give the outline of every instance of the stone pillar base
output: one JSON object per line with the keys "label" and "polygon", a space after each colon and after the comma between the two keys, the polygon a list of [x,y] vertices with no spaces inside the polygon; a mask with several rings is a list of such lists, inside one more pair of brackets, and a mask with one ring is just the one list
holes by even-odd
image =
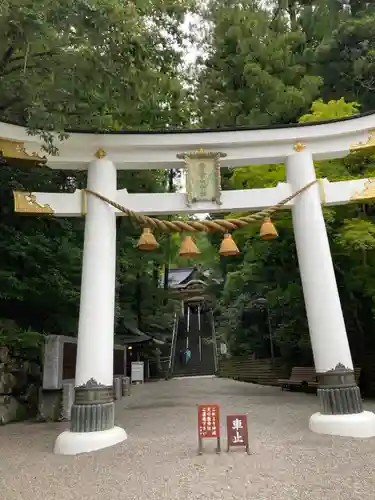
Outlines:
{"label": "stone pillar base", "polygon": [[71,424],[70,431],[66,431],[59,435],[55,443],[54,454],[74,455],[98,450],[115,445],[127,439],[127,435],[124,429],[114,426],[115,405],[113,398],[113,386],[107,386],[100,384],[92,378],[85,384],[75,389],[75,399],[71,411]]}
{"label": "stone pillar base", "polygon": [[115,405],[113,401],[109,403],[104,403],[88,405],[81,405],[73,404],[71,411],[71,432],[95,432],[108,430],[114,427]]}
{"label": "stone pillar base", "polygon": [[369,438],[375,436],[375,413],[364,411],[360,413],[342,415],[325,415],[321,413],[315,413],[310,417],[309,426],[310,430],[315,433],[322,434],[356,438]]}
{"label": "stone pillar base", "polygon": [[71,411],[71,425],[70,430],[77,433],[105,431],[113,428],[114,424],[115,406],[113,396],[113,387],[100,384],[92,379],[85,384],[75,389],[75,399]]}
{"label": "stone pillar base", "polygon": [[324,373],[317,373],[319,383],[318,394],[320,400],[321,412],[313,414],[310,419],[309,426],[310,430],[319,434],[323,434],[357,438],[367,438],[375,436],[375,414],[364,410],[360,390],[356,382],[354,371],[345,367],[341,362],[334,368]]}
{"label": "stone pillar base", "polygon": [[104,431],[90,432],[76,432],[66,431],[60,434],[55,441],[54,452],[55,454],[68,455],[76,455],[82,453],[88,453],[109,447],[117,444],[127,439],[127,435],[124,429],[116,426]]}
{"label": "stone pillar base", "polygon": [[321,413],[327,415],[345,415],[359,413],[363,413],[363,405],[359,387],[355,385],[352,387],[330,388],[319,388],[318,391],[321,407]]}
{"label": "stone pillar base", "polygon": [[363,411],[363,405],[360,390],[356,383],[354,371],[345,367],[344,365],[339,364],[334,368],[324,373],[317,373],[319,385],[317,392],[320,400],[321,410],[321,415],[342,415],[361,414]]}

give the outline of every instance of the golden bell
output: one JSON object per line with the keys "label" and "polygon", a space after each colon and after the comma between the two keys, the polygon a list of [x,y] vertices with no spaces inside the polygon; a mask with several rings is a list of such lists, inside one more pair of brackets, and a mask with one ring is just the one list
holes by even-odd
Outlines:
{"label": "golden bell", "polygon": [[240,254],[240,252],[230,233],[226,233],[221,243],[219,254],[222,256],[236,256]]}
{"label": "golden bell", "polygon": [[197,246],[196,245],[192,237],[193,236],[186,236],[183,240],[181,244],[179,255],[182,257],[191,258],[189,257],[194,257],[200,254],[201,253]]}
{"label": "golden bell", "polygon": [[272,240],[277,238],[278,234],[276,229],[270,218],[265,218],[262,224],[260,231],[260,238],[263,240]]}
{"label": "golden bell", "polygon": [[137,248],[144,251],[151,251],[157,249],[159,246],[150,228],[144,228],[142,233],[137,244]]}

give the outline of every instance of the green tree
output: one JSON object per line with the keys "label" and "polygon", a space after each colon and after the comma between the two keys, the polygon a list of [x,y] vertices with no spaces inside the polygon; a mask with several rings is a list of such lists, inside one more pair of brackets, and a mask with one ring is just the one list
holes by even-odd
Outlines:
{"label": "green tree", "polygon": [[187,10],[194,7],[193,0],[124,3],[119,1],[49,0],[5,0],[0,6],[0,45],[3,51],[0,57],[0,118],[25,125],[32,129],[55,130],[62,131],[66,128],[108,130],[123,128],[137,128],[164,127],[168,125],[179,125],[186,122],[181,104],[185,96],[179,76],[179,66],[184,35],[180,27]]}
{"label": "green tree", "polygon": [[205,126],[217,128],[229,126],[250,125],[267,125],[293,122],[299,116],[308,109],[314,98],[318,96],[321,79],[306,72],[303,53],[304,37],[303,33],[288,29],[287,22],[280,19],[277,28],[273,25],[271,12],[250,0],[240,3],[229,0],[225,2],[212,0],[207,11],[207,18],[212,27],[206,39],[207,56],[198,80],[198,100],[201,113],[201,123]]}
{"label": "green tree", "polygon": [[312,48],[328,36],[332,37],[332,31],[336,29],[341,19],[345,18],[349,15],[343,1],[337,0],[272,0],[268,2],[273,12],[274,18],[276,25],[278,21],[287,19],[288,25],[292,31],[302,30],[305,35],[306,47]]}
{"label": "green tree", "polygon": [[373,6],[362,12],[358,12],[357,16],[341,23],[333,33],[332,37],[320,46],[316,53],[316,71],[324,78],[324,84],[322,88],[322,96],[325,100],[336,99],[343,97],[348,101],[355,101],[361,104],[361,111],[370,111],[375,109],[374,91],[375,87],[374,75],[375,65],[375,10]]}
{"label": "green tree", "polygon": [[[50,152],[56,152],[49,131],[56,130],[62,134],[68,129],[112,130],[161,128],[170,126],[179,127],[187,123],[188,115],[183,104],[189,99],[182,83],[180,65],[185,37],[180,25],[187,11],[194,8],[193,0],[159,0],[155,2],[86,1],[38,0],[4,0],[0,7],[0,120],[10,121],[27,127],[33,133],[41,133]],[[65,192],[85,185],[85,173],[53,171],[47,168],[35,169],[2,165],[0,176],[1,219],[0,224],[0,317],[15,321],[20,329],[50,333],[75,334],[77,329],[84,219],[23,217],[13,213],[12,189]],[[163,260],[163,249],[152,256],[144,256],[134,249],[140,230],[124,217],[118,219],[118,259],[116,316],[118,330],[124,320],[138,322],[147,327],[150,308],[160,313],[161,320],[166,320],[163,308],[157,305],[161,300],[156,276]],[[157,171],[119,173],[119,188],[125,187],[131,192],[164,191],[166,187],[164,173]],[[141,300],[137,301],[137,294],[141,290]]]}

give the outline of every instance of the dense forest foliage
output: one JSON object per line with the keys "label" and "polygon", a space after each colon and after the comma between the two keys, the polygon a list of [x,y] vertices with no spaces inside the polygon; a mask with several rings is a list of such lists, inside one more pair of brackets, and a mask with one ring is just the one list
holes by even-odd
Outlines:
{"label": "dense forest foliage", "polygon": [[[155,129],[193,127],[262,126],[328,119],[375,110],[375,4],[361,0],[243,0],[210,0],[203,3],[192,0],[161,0],[125,2],[118,0],[3,0],[0,7],[0,119],[26,126],[32,134],[41,134],[48,152],[56,153],[50,132],[55,129],[64,137],[72,130]],[[50,333],[76,335],[78,316],[84,219],[25,218],[13,214],[12,189],[68,191],[85,185],[85,174],[8,166],[2,164],[0,172],[0,340],[19,350],[33,344],[38,334]],[[255,226],[237,232],[236,239],[242,253],[238,258],[217,259],[218,236],[199,239],[203,251],[200,262],[225,276],[224,284],[214,291],[218,298],[217,319],[220,334],[227,339],[233,354],[255,353],[258,357],[270,355],[265,303],[255,302],[259,298],[267,299],[275,348],[285,359],[312,359],[296,255],[290,213],[285,212],[275,220],[281,238],[273,242],[260,241]],[[374,211],[371,204],[324,209],[345,318],[354,356],[363,356],[373,345],[375,298],[375,240]],[[134,249],[140,232],[125,218],[118,218],[116,331],[120,332],[125,324],[133,324],[145,331],[170,328],[172,307],[159,283],[165,263],[184,265],[178,257],[178,237],[162,237],[159,251],[145,255]],[[237,189],[273,186],[286,178],[283,165],[262,165],[223,172],[223,189]],[[341,160],[317,162],[317,175],[333,180],[372,176],[375,166],[374,157],[351,155]],[[119,187],[126,187],[131,192],[161,192],[176,188],[168,171],[132,171],[118,174]],[[184,54],[194,46],[201,56],[189,66]],[[198,22],[187,29],[183,22],[194,15]]]}

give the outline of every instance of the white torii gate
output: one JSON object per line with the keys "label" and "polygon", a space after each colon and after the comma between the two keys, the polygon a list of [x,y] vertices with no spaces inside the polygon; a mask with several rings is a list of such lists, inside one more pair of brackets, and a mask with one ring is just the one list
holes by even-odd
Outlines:
{"label": "white torii gate", "polygon": [[[260,210],[275,204],[315,179],[314,160],[344,157],[352,150],[375,146],[375,113],[342,120],[299,126],[227,131],[194,131],[135,133],[130,132],[107,134],[74,133],[64,142],[56,141],[60,155],[47,157],[49,168],[69,170],[88,169],[87,187],[136,212],[143,214],[162,214]],[[86,215],[75,384],[76,388],[70,429],[57,436],[54,452],[61,454],[74,454],[101,449],[118,443],[128,438],[124,429],[114,426],[114,404],[112,395],[116,251],[116,217],[124,214],[101,200],[77,190],[73,193],[14,193],[16,212],[70,217]],[[334,182],[323,179],[283,207],[292,209],[294,231],[316,371],[318,376],[321,411],[311,416],[309,426],[316,433],[356,437],[375,437],[375,414],[363,410],[359,389],[355,381],[352,362],[321,205],[329,206],[375,198],[375,178]],[[285,162],[288,182],[279,184],[274,188],[226,191],[221,194],[221,203],[201,201],[187,207],[184,193],[128,194],[126,189],[117,190],[117,169],[183,168],[180,152],[202,149],[208,152],[220,151],[226,154],[220,165],[236,167],[254,164],[273,164]],[[0,151],[5,159],[31,160],[40,153],[41,141],[36,137],[31,137],[23,127],[0,123]]]}

